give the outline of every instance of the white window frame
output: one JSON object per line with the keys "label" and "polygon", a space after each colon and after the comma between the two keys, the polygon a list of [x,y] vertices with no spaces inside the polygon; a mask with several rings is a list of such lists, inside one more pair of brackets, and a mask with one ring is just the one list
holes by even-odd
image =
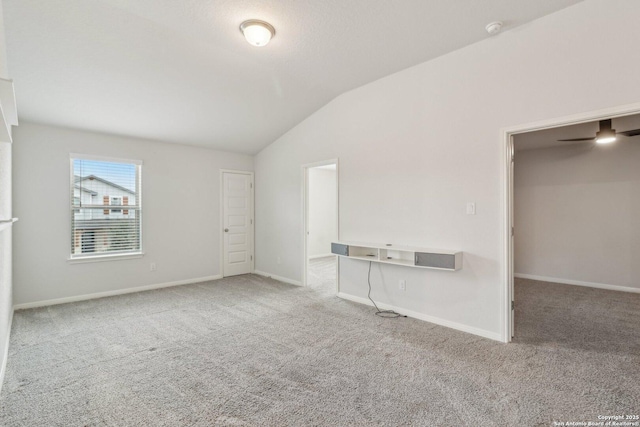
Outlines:
{"label": "white window frame", "polygon": [[[68,236],[71,236],[71,240],[70,255],[67,262],[74,264],[79,263],[120,260],[125,259],[140,258],[144,256],[143,247],[143,229],[142,206],[142,160],[127,159],[92,155],[77,153],[70,153],[70,190],[69,210],[70,214],[69,219],[69,229]],[[138,216],[139,222],[139,236],[140,246],[138,250],[132,251],[97,253],[88,255],[86,254],[74,254],[73,249],[74,229],[73,231],[74,209],[79,208],[74,206],[73,202],[74,174],[74,160],[86,160],[119,163],[131,164],[136,166],[137,181],[136,184],[136,205],[131,206]]]}

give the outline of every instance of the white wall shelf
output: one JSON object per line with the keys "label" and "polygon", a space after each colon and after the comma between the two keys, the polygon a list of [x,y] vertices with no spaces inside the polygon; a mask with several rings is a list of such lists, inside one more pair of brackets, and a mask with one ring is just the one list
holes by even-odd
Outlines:
{"label": "white wall shelf", "polygon": [[12,142],[11,127],[18,125],[18,120],[16,102],[13,80],[0,78],[0,142]]}
{"label": "white wall shelf", "polygon": [[332,253],[336,255],[348,258],[395,265],[453,271],[458,270],[462,268],[462,252],[413,247],[405,247],[383,244],[374,244],[351,242],[332,242]]}

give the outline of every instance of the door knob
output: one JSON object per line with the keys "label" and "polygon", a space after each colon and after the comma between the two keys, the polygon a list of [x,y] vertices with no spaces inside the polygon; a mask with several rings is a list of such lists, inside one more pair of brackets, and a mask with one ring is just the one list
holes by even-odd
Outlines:
{"label": "door knob", "polygon": [[224,232],[228,232],[229,230],[230,229],[226,228],[225,227]]}

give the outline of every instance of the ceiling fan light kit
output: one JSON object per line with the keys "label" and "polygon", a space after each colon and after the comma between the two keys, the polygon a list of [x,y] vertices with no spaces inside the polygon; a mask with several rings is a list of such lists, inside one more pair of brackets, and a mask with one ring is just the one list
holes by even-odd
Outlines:
{"label": "ceiling fan light kit", "polygon": [[[596,143],[601,144],[607,144],[616,141],[616,136],[604,135],[598,135],[596,138]],[[600,134],[600,133],[601,132],[597,133]]]}
{"label": "ceiling fan light kit", "polygon": [[249,44],[258,47],[262,47],[268,44],[272,37],[275,36],[275,28],[270,24],[264,21],[253,19],[247,20],[241,23],[240,30]]}
{"label": "ceiling fan light kit", "polygon": [[600,123],[600,130],[596,133],[596,137],[595,139],[596,143],[601,144],[605,144],[613,142],[616,140],[616,134],[615,129],[612,129],[612,120],[601,120]]}
{"label": "ceiling fan light kit", "polygon": [[595,137],[575,138],[569,139],[561,139],[557,141],[594,141],[599,144],[606,144],[614,142],[617,140],[617,136],[620,135],[627,137],[631,137],[640,135],[640,129],[634,129],[626,131],[620,132],[616,132],[616,130],[612,128],[612,119],[599,120],[599,131],[597,132]]}

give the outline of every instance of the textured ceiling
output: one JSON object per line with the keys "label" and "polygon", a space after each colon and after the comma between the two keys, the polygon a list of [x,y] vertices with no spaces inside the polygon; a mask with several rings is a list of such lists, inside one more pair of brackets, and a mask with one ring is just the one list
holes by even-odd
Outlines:
{"label": "textured ceiling", "polygon": [[[4,0],[9,72],[15,81],[20,119],[30,121],[254,154],[339,94],[408,67],[487,38],[484,26],[492,20],[503,20],[507,30],[580,1],[572,0],[151,0]],[[277,34],[268,46],[256,49],[245,42],[237,27],[248,18],[264,19],[275,26]]]}
{"label": "textured ceiling", "polygon": [[[599,121],[591,122],[543,130],[515,135],[514,142],[516,151],[558,147],[569,145],[584,145],[582,146],[594,145],[594,141],[558,141],[558,139],[567,139],[593,137],[599,129]],[[640,129],[640,115],[629,115],[631,116],[618,117],[612,119],[612,126],[617,132],[621,132],[636,129]],[[619,142],[636,142],[640,141],[640,136],[629,137],[619,136]]]}

